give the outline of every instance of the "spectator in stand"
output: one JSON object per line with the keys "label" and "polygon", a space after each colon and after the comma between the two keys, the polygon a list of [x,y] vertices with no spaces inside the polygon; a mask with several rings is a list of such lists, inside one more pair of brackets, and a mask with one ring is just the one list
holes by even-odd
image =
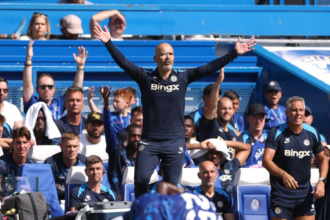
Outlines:
{"label": "spectator in stand", "polygon": [[81,4],[92,5],[93,3],[86,0],[61,0],[56,3],[61,4]]}
{"label": "spectator in stand", "polygon": [[[143,117],[142,106],[136,106],[136,107],[132,109],[131,113],[130,124],[136,124],[143,128]],[[127,128],[120,130],[117,134],[117,138],[118,142],[120,142],[124,143],[124,146],[126,146],[125,139],[127,132]]]}
{"label": "spectator in stand", "polygon": [[132,93],[132,97],[129,108],[129,113],[131,113],[132,107],[132,105],[136,104],[137,100],[137,92],[134,88],[130,87],[128,87],[124,88],[124,89]]}
{"label": "spectator in stand", "polygon": [[[39,98],[33,96],[34,92],[32,77],[32,71],[33,45],[34,41],[30,41],[28,45],[27,51],[27,55],[24,69],[23,74],[23,88],[24,110],[25,114],[31,105],[37,102],[42,101],[46,103],[48,107],[52,114],[54,121],[56,121],[60,119],[65,110],[65,95],[60,96],[62,97],[52,99],[56,89],[54,85],[54,80],[52,76],[48,74],[42,74],[38,76],[36,89],[38,94],[39,94]],[[72,86],[82,87],[83,82],[84,78],[84,67],[85,63],[88,53],[84,47],[78,47],[78,57],[74,53],[73,56],[77,65],[77,70],[75,78]]]}
{"label": "spectator in stand", "polygon": [[2,180],[6,177],[12,177],[17,175],[17,172],[20,166],[27,163],[27,164],[31,164],[36,163],[33,159],[29,158],[27,155],[31,146],[31,135],[29,130],[25,127],[22,127],[15,130],[14,129],[13,136],[13,147],[14,149],[12,153],[7,154],[0,157],[0,183],[2,183]]}
{"label": "spectator in stand", "polygon": [[[3,138],[10,138],[12,134],[12,131],[10,127],[6,122],[6,118],[1,114],[0,115],[0,139]],[[0,145],[1,147],[1,143]]]}
{"label": "spectator in stand", "polygon": [[108,26],[110,30],[111,38],[112,41],[118,41],[123,40],[122,35],[126,28],[126,20],[124,15],[118,11],[116,10],[107,10],[109,11],[104,11],[100,12],[97,14],[93,15],[90,21],[90,32],[93,40],[94,38],[95,40],[94,27],[95,26],[101,22],[106,19],[109,19]]}
{"label": "spectator in stand", "polygon": [[230,122],[232,126],[239,131],[239,133],[245,132],[244,131],[245,127],[244,126],[244,120],[243,116],[238,115],[237,112],[239,109],[240,102],[240,98],[238,94],[234,91],[232,90],[226,91],[223,97],[227,97],[227,98],[231,99],[231,100],[233,104],[234,114]]}
{"label": "spectator in stand", "polygon": [[67,132],[62,135],[60,146],[61,148],[61,152],[54,155],[46,159],[44,163],[50,165],[53,173],[56,186],[59,200],[64,200],[66,177],[70,167],[85,164],[86,158],[85,156],[78,153],[80,147],[79,142],[79,136],[72,132]]}
{"label": "spectator in stand", "polygon": [[[20,35],[19,40],[47,40],[49,39],[51,34],[50,25],[47,15],[45,14],[35,12],[32,17],[29,24],[27,31],[27,35],[21,36]],[[15,34],[12,34],[11,37],[12,39],[16,39],[19,37]]]}
{"label": "spectator in stand", "polygon": [[61,30],[61,31],[63,34],[60,39],[67,40],[74,40],[78,39],[79,34],[82,34],[83,32],[81,19],[75,15],[71,14],[61,18],[60,22]]}
{"label": "spectator in stand", "polygon": [[251,144],[251,153],[246,162],[242,167],[245,168],[253,167],[256,168],[262,168],[262,161],[263,155],[265,148],[265,143],[267,139],[268,134],[263,131],[265,123],[266,115],[265,111],[264,106],[258,103],[250,104],[247,115],[247,120],[249,123],[249,129],[244,132],[238,137],[238,141],[245,143]]}
{"label": "spectator in stand", "polygon": [[278,82],[276,81],[272,81],[268,82],[264,91],[264,96],[266,100],[266,102],[264,106],[266,113],[266,121],[264,129],[264,130],[268,134],[271,129],[276,127],[282,124],[286,123],[286,108],[283,106],[278,104],[280,99],[282,96],[281,88]]}
{"label": "spectator in stand", "polygon": [[37,145],[58,145],[60,142],[61,134],[58,129],[47,106],[44,102],[37,102],[30,107],[27,113],[25,118],[24,125],[26,127],[30,130],[31,134],[31,139],[35,141]]}
{"label": "spectator in stand", "polygon": [[22,127],[23,123],[23,119],[21,114],[18,108],[14,105],[6,101],[8,97],[9,90],[8,88],[8,84],[7,80],[1,77],[0,78],[0,114],[1,114],[5,117],[6,121],[6,122],[9,126],[11,130],[18,129],[16,128]]}
{"label": "spectator in stand", "polygon": [[[204,113],[205,108],[206,109],[209,102],[209,100],[210,94],[214,86],[214,84],[209,84],[204,88],[203,93],[202,99],[204,104],[204,106],[200,108],[195,111],[192,112],[188,115],[194,120],[194,124],[196,128],[196,124],[200,118],[201,118]],[[222,92],[219,88],[219,96],[218,94],[219,99],[220,99]],[[219,72],[224,74],[224,68],[221,68]]]}
{"label": "spectator in stand", "polygon": [[82,131],[86,126],[86,120],[81,114],[82,110],[84,106],[84,100],[83,102],[84,96],[83,91],[81,87],[80,87],[73,86],[68,88],[65,94],[65,107],[67,110],[67,115],[64,116],[57,121],[56,124],[59,130],[62,135],[65,133],[69,132],[73,132],[78,135],[82,135]]}
{"label": "spectator in stand", "polygon": [[71,211],[75,210],[75,206],[82,203],[103,202],[116,201],[117,199],[116,193],[115,193],[110,189],[102,185],[102,179],[104,172],[103,163],[100,157],[92,155],[87,158],[85,163],[86,167],[85,172],[88,178],[87,182],[79,186],[74,188],[71,192],[70,204],[69,206]]}
{"label": "spectator in stand", "polygon": [[110,98],[111,92],[108,86],[104,87],[106,88],[101,87],[101,92],[104,102],[104,123],[106,142],[106,150],[109,156],[108,180],[109,180],[112,189],[116,192],[120,199],[120,188],[124,171],[124,167],[135,167],[135,163],[138,149],[138,143],[141,139],[142,132],[142,128],[138,125],[132,124],[127,127],[127,131],[126,135],[127,147],[123,146],[123,142],[117,142],[116,137],[116,131],[114,125],[111,121],[110,102]]}
{"label": "spectator in stand", "polygon": [[233,210],[232,205],[231,199],[228,193],[224,190],[218,187],[215,187],[215,184],[218,173],[216,169],[214,164],[210,161],[205,161],[199,165],[199,171],[198,176],[202,182],[201,186],[196,187],[193,192],[196,194],[200,194],[205,196],[211,202],[216,206],[216,211],[217,215],[221,216],[221,219],[228,220],[234,220]]}
{"label": "spectator in stand", "polygon": [[[84,146],[91,145],[98,149],[101,153],[102,152],[106,153],[106,144],[105,137],[106,136],[102,135],[104,131],[103,118],[103,114],[96,112],[92,113],[89,113],[87,119],[86,125],[86,129],[87,133],[80,134],[80,143]],[[80,153],[81,151],[83,149],[80,149]]]}
{"label": "spectator in stand", "polygon": [[[219,100],[218,92],[220,89],[220,85],[224,78],[224,74],[225,73],[221,72],[218,77],[214,86],[210,94],[208,99],[208,103],[203,115],[199,120],[196,126],[197,133],[196,131],[197,140],[201,141],[212,138],[216,138],[225,140],[230,141],[235,141],[236,143],[237,134],[234,127],[230,125],[230,121],[232,117],[233,113],[233,106],[232,102],[228,97],[224,97]],[[229,148],[229,152],[232,158],[235,153],[234,149]]]}

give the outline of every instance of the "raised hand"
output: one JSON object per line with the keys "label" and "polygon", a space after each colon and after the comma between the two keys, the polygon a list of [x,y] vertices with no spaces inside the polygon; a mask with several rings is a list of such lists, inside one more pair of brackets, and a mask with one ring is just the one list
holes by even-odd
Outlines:
{"label": "raised hand", "polygon": [[104,102],[104,108],[106,108],[110,107],[110,95],[112,94],[112,90],[111,92],[110,87],[106,86],[104,89],[102,85],[100,88],[100,92],[103,98]]}
{"label": "raised hand", "polygon": [[256,45],[256,41],[252,38],[251,38],[248,40],[242,43],[241,42],[241,37],[239,37],[239,38],[235,45],[235,50],[236,50],[238,54],[242,55],[246,53],[254,50],[254,48],[252,48]]}
{"label": "raised hand", "polygon": [[93,86],[89,88],[88,96],[87,99],[90,100],[94,97],[95,97],[95,94],[93,93],[94,91],[94,86]]}
{"label": "raised hand", "polygon": [[221,80],[221,84],[222,83],[225,77],[225,75],[224,68],[222,68],[221,67],[219,76]]}
{"label": "raised hand", "polygon": [[210,141],[206,140],[200,143],[201,147],[201,149],[208,150],[215,149],[215,147]]}
{"label": "raised hand", "polygon": [[88,55],[88,50],[87,52],[83,46],[79,47],[78,48],[78,55],[77,57],[75,53],[73,53],[73,56],[77,65],[80,66],[84,66],[86,61],[86,59]]}
{"label": "raised hand", "polygon": [[104,32],[102,29],[100,25],[98,24],[94,26],[94,30],[95,38],[100,40],[104,43],[107,43],[111,38],[110,32],[108,30],[106,26],[104,26]]}
{"label": "raised hand", "polygon": [[33,55],[33,47],[34,41],[32,40],[31,39],[28,45],[27,52],[27,59],[32,59]]}

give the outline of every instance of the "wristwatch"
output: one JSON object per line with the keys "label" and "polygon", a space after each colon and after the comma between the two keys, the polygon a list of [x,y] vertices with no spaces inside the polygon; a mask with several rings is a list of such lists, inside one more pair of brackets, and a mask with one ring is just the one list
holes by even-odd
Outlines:
{"label": "wristwatch", "polygon": [[325,185],[327,183],[327,179],[325,178],[320,177],[319,180],[323,181]]}

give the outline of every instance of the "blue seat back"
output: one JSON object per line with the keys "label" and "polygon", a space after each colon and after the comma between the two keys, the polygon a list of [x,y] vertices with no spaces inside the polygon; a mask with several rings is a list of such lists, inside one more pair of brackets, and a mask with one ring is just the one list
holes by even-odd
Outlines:
{"label": "blue seat back", "polygon": [[242,220],[270,220],[271,218],[270,211],[269,206],[270,208],[270,186],[266,185],[245,185],[241,186],[239,185],[234,188],[234,211],[235,219]]}
{"label": "blue seat back", "polygon": [[134,202],[135,198],[134,188],[134,184],[132,183],[126,183],[121,186],[121,192],[122,200],[125,201],[129,201]]}
{"label": "blue seat back", "polygon": [[82,184],[73,183],[69,183],[65,185],[65,213],[69,211],[70,209],[69,204],[70,206],[70,201],[71,193],[72,189],[76,187],[81,185]]}
{"label": "blue seat back", "polygon": [[[32,177],[37,176],[38,178],[38,191],[43,193],[47,202],[50,206],[51,213],[52,217],[56,217],[61,216],[64,214],[63,210],[60,205],[58,197],[55,183],[53,175],[51,168],[49,164],[23,164],[23,165],[19,167],[18,171],[17,176],[25,176]],[[35,185],[32,182],[31,184]]]}

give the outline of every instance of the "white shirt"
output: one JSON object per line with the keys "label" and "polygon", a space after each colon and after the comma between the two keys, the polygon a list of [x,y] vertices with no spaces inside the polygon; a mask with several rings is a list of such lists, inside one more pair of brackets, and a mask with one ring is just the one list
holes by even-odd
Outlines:
{"label": "white shirt", "polygon": [[[79,135],[80,139],[80,141],[81,145],[79,146],[83,146],[92,145],[100,149],[99,153],[101,151],[105,153],[106,153],[106,143],[105,136],[103,135],[101,135],[101,139],[99,143],[97,144],[93,144],[88,141],[87,136],[89,134],[85,133],[84,135],[84,133]],[[79,152],[80,154],[82,150],[82,147],[80,147]]]}
{"label": "white shirt", "polygon": [[[32,40],[32,37],[31,37],[27,35],[24,35],[20,37],[19,40]],[[46,40],[46,38],[42,38],[41,40]]]}
{"label": "white shirt", "polygon": [[14,105],[6,101],[4,101],[4,104],[3,109],[0,113],[1,114],[5,117],[6,121],[5,121],[10,127],[13,131],[14,126],[14,122],[17,121],[23,121],[23,118],[18,108]]}

